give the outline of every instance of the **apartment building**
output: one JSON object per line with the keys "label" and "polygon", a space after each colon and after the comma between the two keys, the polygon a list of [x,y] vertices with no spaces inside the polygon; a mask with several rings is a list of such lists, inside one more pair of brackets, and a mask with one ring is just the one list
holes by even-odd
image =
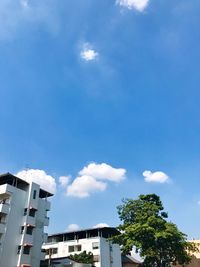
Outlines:
{"label": "apartment building", "polygon": [[0,267],[40,267],[40,260],[44,258],[45,254],[41,252],[42,243],[47,241],[47,234],[44,234],[44,226],[48,226],[49,222],[49,218],[47,217],[47,213],[50,209],[50,202],[46,199],[52,195],[52,194],[40,188],[39,184],[29,183],[9,173],[0,175]]}
{"label": "apartment building", "polygon": [[118,244],[114,244],[108,240],[109,238],[119,233],[116,228],[108,227],[104,227],[102,228],[95,228],[83,230],[72,232],[67,232],[50,235],[48,237],[48,242],[43,245],[43,247],[46,251],[46,259],[49,260],[49,259],[55,262],[55,259],[61,259],[80,252],[84,251],[88,252],[92,252],[94,256],[94,267],[122,267],[121,254],[120,248]]}

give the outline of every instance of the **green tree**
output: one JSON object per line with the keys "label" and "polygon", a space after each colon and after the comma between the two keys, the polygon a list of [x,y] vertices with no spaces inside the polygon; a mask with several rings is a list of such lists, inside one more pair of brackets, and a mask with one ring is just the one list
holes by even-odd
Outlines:
{"label": "green tree", "polygon": [[78,254],[70,255],[69,258],[74,261],[79,263],[92,264],[93,264],[93,254],[92,252],[88,252],[88,253],[85,251],[82,252]]}
{"label": "green tree", "polygon": [[127,199],[123,200],[123,204],[117,207],[119,216],[122,223],[118,228],[120,230],[120,234],[112,239],[121,245],[123,254],[126,254],[130,252],[134,246],[136,249],[144,259],[143,266],[150,267],[154,266],[157,267],[167,267],[177,263],[183,265],[189,263],[191,260],[190,252],[196,251],[196,248],[194,244],[186,240],[187,236],[178,229],[176,225],[166,220],[168,216],[166,212],[163,211],[163,206],[159,196],[152,194],[140,195],[137,200]]}

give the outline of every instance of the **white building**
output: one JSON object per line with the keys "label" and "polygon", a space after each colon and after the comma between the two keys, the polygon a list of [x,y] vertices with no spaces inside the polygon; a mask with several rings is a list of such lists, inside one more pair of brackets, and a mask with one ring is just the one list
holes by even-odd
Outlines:
{"label": "white building", "polygon": [[44,253],[41,252],[42,243],[47,240],[47,234],[43,234],[44,226],[48,226],[49,222],[49,218],[47,216],[47,211],[50,210],[50,202],[46,199],[53,194],[41,189],[39,185],[34,183],[29,183],[9,173],[0,175],[0,267],[39,267],[41,258],[44,258]]}
{"label": "white building", "polygon": [[48,242],[43,245],[43,247],[46,251],[46,259],[61,259],[77,253],[77,254],[83,251],[92,252],[94,256],[94,266],[99,267],[122,267],[121,258],[121,253],[120,248],[118,244],[113,244],[107,239],[119,233],[116,229],[117,228],[107,227],[101,228],[95,228],[77,231],[75,232],[67,232],[50,235],[48,237]]}

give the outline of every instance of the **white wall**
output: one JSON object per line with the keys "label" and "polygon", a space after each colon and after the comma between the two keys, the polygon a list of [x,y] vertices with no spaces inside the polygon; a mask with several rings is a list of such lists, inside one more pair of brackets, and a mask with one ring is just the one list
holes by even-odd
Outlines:
{"label": "white wall", "polygon": [[[2,243],[0,246],[0,267],[14,267],[19,266],[22,264],[29,264],[33,267],[39,267],[41,258],[41,247],[44,240],[43,239],[44,222],[47,214],[47,206],[49,210],[49,203],[44,199],[39,198],[39,193],[40,189],[39,185],[33,183],[22,190],[10,185],[0,185],[0,196],[4,194],[6,190],[10,195],[10,199],[9,212],[6,217],[5,232],[1,239]],[[30,250],[30,254],[28,255],[23,254],[23,248],[22,246],[20,254],[17,254],[18,246],[19,246],[25,243],[29,243],[33,245]],[[35,226],[33,230],[32,235],[27,235],[25,229],[23,235],[21,232],[21,227],[24,226],[26,227],[27,224],[31,224]],[[24,216],[24,209],[31,207],[37,209],[34,218],[28,215]],[[33,192],[35,189],[37,192],[36,197],[37,198],[33,199]]]}
{"label": "white wall", "polygon": [[[85,250],[87,252],[92,252],[94,256],[100,255],[99,256],[99,262],[95,262],[95,266],[98,267],[121,267],[121,254],[119,245],[115,244],[113,245],[108,242],[107,239],[100,237],[96,237],[94,238],[90,238],[75,240],[62,242],[48,243],[43,245],[43,249],[55,248],[59,249],[57,254],[50,255],[52,259],[56,258],[67,257],[71,254],[79,253]],[[69,246],[75,245],[79,245],[78,244],[82,246],[81,251],[69,252]],[[92,244],[98,242],[99,242],[99,249],[93,249]],[[49,258],[47,254],[46,259]],[[112,249],[110,251],[110,245]],[[113,259],[113,262],[111,262],[111,259]]]}

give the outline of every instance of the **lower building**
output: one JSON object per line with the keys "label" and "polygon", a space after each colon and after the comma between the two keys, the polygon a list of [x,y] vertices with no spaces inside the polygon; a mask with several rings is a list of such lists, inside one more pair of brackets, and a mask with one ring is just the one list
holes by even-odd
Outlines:
{"label": "lower building", "polygon": [[109,238],[118,234],[119,233],[116,228],[108,227],[101,228],[95,228],[83,230],[72,232],[67,232],[50,235],[48,237],[48,242],[43,245],[43,249],[45,249],[46,253],[46,259],[51,261],[64,257],[68,257],[76,253],[77,254],[84,251],[88,252],[92,252],[94,256],[94,262],[93,266],[98,267],[122,267],[121,255],[120,246],[117,244],[113,244],[109,239]]}

